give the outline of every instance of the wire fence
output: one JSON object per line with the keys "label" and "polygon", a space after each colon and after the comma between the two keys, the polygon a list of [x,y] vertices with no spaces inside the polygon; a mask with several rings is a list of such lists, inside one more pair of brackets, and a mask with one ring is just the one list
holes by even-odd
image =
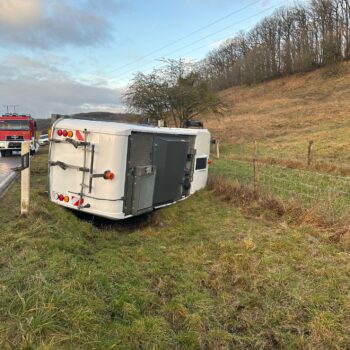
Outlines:
{"label": "wire fence", "polygon": [[[350,154],[348,151],[350,142],[345,143],[340,141],[338,145],[330,144],[329,140],[301,142],[286,145],[284,142],[269,142],[267,141],[259,143],[259,147],[258,152],[259,158],[267,162],[274,161],[278,164],[297,163],[301,166],[303,165],[321,169],[336,169],[340,172],[350,174]],[[250,159],[254,153],[254,143],[250,142],[248,143],[236,144],[222,143],[221,148],[221,155],[232,158],[241,159]]]}
{"label": "wire fence", "polygon": [[286,200],[295,200],[299,202],[304,206],[309,208],[313,207],[328,216],[337,217],[341,216],[350,210],[350,177],[317,172],[261,163],[255,169],[252,161],[235,160],[227,159],[216,159],[211,169],[212,174],[221,175],[236,180],[241,184],[248,185],[257,186],[261,195],[271,195]]}

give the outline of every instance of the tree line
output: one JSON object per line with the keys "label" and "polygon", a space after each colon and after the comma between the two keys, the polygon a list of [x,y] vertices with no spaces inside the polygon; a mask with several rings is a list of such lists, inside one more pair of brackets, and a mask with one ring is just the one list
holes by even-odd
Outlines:
{"label": "tree line", "polygon": [[215,90],[221,90],[236,85],[257,83],[281,76],[308,71],[326,65],[332,64],[350,58],[350,5],[349,0],[312,0],[307,4],[301,4],[277,10],[274,14],[264,19],[251,30],[247,32],[242,32],[235,37],[227,40],[218,48],[213,50],[197,65],[197,69],[205,80],[209,81]]}

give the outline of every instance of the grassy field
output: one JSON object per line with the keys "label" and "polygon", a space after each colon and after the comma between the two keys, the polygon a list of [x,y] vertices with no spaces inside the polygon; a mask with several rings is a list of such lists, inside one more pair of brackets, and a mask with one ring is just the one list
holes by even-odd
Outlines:
{"label": "grassy field", "polygon": [[330,163],[337,166],[349,168],[350,158],[350,61],[336,66],[324,68],[305,74],[298,74],[250,87],[237,87],[221,92],[220,95],[227,107],[227,112],[222,116],[208,118],[205,123],[216,137],[220,138],[225,144],[223,151],[225,155],[229,155],[251,157],[253,150],[253,144],[256,139],[259,145],[259,153],[262,158],[271,158],[282,161],[289,160],[295,160],[305,163],[307,155],[307,145],[309,140],[314,140],[314,161],[320,163]]}
{"label": "grassy field", "polygon": [[46,154],[42,151],[33,162],[31,208],[30,215],[24,219],[19,216],[19,183],[14,184],[1,200],[0,269],[0,349],[238,349],[337,349],[350,347],[350,261],[348,257],[348,245],[343,242],[334,243],[316,227],[290,227],[282,216],[276,221],[264,220],[257,206],[254,217],[211,191],[203,191],[187,200],[149,215],[123,222],[112,222],[83,217],[49,202],[46,191]]}
{"label": "grassy field", "polygon": [[[341,176],[299,169],[295,169],[292,167],[283,167],[278,165],[261,163],[259,166],[259,191],[260,195],[267,196],[272,195],[277,199],[284,201],[292,200],[297,202],[302,206],[306,208],[313,208],[317,209],[319,213],[331,220],[336,221],[349,216],[350,208],[350,177]],[[254,182],[253,162],[250,161],[223,158],[216,159],[210,169],[212,174],[226,177],[243,185],[252,187]]]}
{"label": "grassy field", "polygon": [[[257,157],[260,164],[260,184],[261,194],[270,195],[282,200],[295,201],[307,208],[313,207],[319,212],[333,221],[348,216],[350,204],[350,120],[348,115],[350,108],[350,61],[336,65],[320,69],[304,74],[299,74],[274,80],[254,86],[240,86],[218,93],[226,106],[226,112],[220,116],[207,116],[205,123],[215,137],[221,140],[221,160],[215,160],[212,170],[214,174],[224,175],[245,185],[252,185],[253,181],[252,161],[255,151],[255,140],[257,145]],[[307,162],[308,147],[309,141],[313,141],[311,164]]]}

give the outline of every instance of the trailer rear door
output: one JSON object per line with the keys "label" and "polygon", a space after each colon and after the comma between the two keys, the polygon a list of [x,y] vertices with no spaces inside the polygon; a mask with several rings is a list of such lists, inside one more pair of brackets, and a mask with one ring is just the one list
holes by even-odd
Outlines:
{"label": "trailer rear door", "polygon": [[184,174],[189,146],[189,141],[186,139],[169,138],[161,136],[156,136],[154,142],[154,164],[157,170],[154,195],[154,206],[157,206],[173,202],[181,198],[183,181],[184,179]]}
{"label": "trailer rear door", "polygon": [[[125,176],[125,167],[127,150],[127,136],[122,136],[98,133],[93,131],[69,130],[73,132],[73,137],[69,138],[57,134],[59,129],[55,129],[53,133],[53,140],[51,141],[50,156],[50,194],[53,201],[65,206],[112,218],[122,215],[123,200]],[[60,201],[57,196],[61,194],[69,197],[69,202]],[[113,178],[108,179],[103,176],[108,171],[113,174]]]}

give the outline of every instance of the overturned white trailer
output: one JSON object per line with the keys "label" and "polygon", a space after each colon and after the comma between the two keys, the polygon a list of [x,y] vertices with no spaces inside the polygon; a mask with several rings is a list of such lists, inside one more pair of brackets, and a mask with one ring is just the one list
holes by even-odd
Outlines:
{"label": "overturned white trailer", "polygon": [[206,186],[208,174],[208,164],[210,148],[210,133],[205,129],[162,128],[111,122],[90,121],[74,119],[60,119],[53,125],[49,159],[49,189],[51,201],[65,207],[116,220],[138,215],[183,199]]}

